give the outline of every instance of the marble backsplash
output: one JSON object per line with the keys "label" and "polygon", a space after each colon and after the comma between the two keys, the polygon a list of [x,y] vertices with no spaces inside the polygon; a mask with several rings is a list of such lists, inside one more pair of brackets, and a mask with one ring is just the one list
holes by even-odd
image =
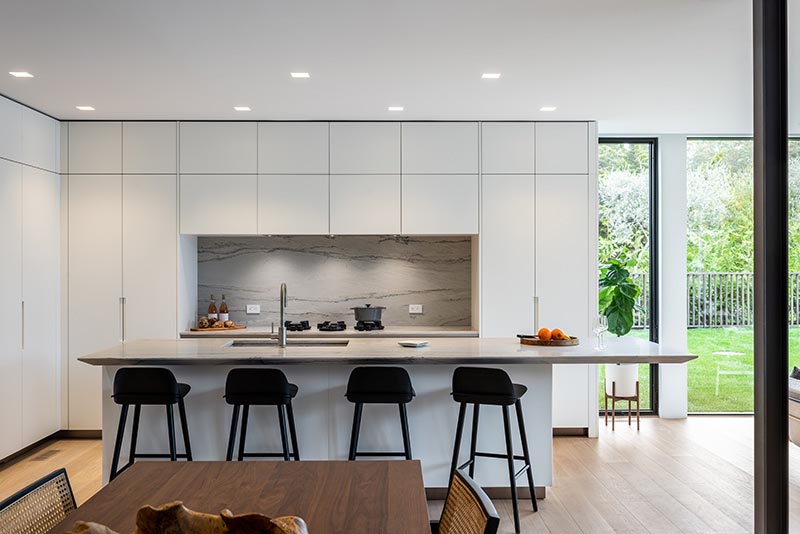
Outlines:
{"label": "marble backsplash", "polygon": [[[219,304],[220,295],[225,294],[232,320],[240,324],[269,327],[273,321],[277,326],[280,282],[287,282],[289,300],[286,312],[288,321],[309,320],[314,328],[319,321],[345,320],[350,328],[354,323],[352,307],[369,303],[375,306],[385,306],[383,321],[386,326],[467,326],[471,325],[471,241],[468,237],[318,236],[261,236],[257,237],[198,237],[198,310],[204,315],[211,294],[215,295]],[[245,315],[246,304],[261,304],[261,315]],[[424,313],[420,315],[409,315],[408,304],[422,304]]]}

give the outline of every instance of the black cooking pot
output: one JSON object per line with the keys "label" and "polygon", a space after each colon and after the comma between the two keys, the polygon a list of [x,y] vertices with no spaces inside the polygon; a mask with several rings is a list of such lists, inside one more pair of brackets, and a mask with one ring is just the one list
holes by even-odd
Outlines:
{"label": "black cooking pot", "polygon": [[362,307],[355,307],[351,308],[354,312],[356,321],[370,322],[381,321],[382,311],[387,308],[381,306],[375,307],[371,306],[371,304],[367,304]]}

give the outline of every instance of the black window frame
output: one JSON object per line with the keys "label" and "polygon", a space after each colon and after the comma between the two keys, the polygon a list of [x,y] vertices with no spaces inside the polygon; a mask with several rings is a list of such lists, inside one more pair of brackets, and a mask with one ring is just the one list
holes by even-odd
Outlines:
{"label": "black window frame", "polygon": [[[659,255],[658,251],[659,239],[659,212],[658,208],[659,174],[658,160],[659,146],[657,137],[642,136],[644,137],[599,137],[599,144],[626,144],[649,145],[649,230],[650,234],[649,243],[649,275],[650,293],[647,312],[650,325],[649,332],[651,342],[659,343],[659,297],[660,293],[659,280]],[[659,415],[659,364],[650,364],[649,368],[650,376],[650,408],[641,411],[641,415]]]}

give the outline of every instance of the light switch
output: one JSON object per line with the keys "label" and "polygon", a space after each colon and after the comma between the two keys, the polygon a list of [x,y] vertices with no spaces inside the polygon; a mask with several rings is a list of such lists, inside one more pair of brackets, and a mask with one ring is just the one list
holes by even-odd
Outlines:
{"label": "light switch", "polygon": [[409,314],[423,314],[423,305],[419,304],[410,304],[409,307]]}

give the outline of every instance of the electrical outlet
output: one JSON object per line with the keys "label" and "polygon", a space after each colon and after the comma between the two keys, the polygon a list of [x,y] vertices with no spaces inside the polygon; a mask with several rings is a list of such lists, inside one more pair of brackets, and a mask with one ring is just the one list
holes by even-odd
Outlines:
{"label": "electrical outlet", "polygon": [[260,314],[261,310],[260,309],[260,305],[256,304],[248,304],[246,307],[246,314],[251,315]]}
{"label": "electrical outlet", "polygon": [[408,309],[409,314],[423,314],[423,305],[419,304],[410,304],[409,307],[409,311]]}

